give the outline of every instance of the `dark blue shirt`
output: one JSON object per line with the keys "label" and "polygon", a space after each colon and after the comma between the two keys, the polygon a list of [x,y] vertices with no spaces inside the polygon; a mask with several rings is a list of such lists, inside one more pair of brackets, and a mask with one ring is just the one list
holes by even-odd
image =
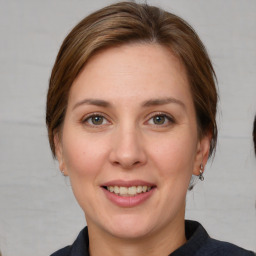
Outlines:
{"label": "dark blue shirt", "polygon": [[[185,221],[185,229],[187,241],[184,245],[179,248],[168,256],[256,256],[253,252],[246,250],[230,243],[220,241],[210,238],[208,234],[201,224],[197,222],[193,221]],[[64,248],[59,250],[50,256],[89,256],[89,240],[87,227],[85,227],[79,234],[77,238],[73,244]]]}

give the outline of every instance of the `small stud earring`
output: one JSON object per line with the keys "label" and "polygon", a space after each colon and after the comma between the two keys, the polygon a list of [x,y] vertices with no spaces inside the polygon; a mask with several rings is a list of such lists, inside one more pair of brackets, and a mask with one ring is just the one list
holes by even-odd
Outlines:
{"label": "small stud earring", "polygon": [[64,170],[61,170],[62,175],[65,176]]}
{"label": "small stud earring", "polygon": [[199,178],[202,182],[204,179],[203,172],[204,166],[203,168],[203,164],[200,165],[200,171]]}

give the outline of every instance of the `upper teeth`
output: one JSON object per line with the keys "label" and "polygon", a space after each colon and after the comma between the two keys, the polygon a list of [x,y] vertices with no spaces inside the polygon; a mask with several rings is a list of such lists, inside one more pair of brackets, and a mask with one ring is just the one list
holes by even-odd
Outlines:
{"label": "upper teeth", "polygon": [[122,196],[129,195],[133,196],[140,193],[146,192],[151,190],[151,187],[149,186],[135,186],[127,187],[111,186],[107,186],[107,190],[114,193]]}

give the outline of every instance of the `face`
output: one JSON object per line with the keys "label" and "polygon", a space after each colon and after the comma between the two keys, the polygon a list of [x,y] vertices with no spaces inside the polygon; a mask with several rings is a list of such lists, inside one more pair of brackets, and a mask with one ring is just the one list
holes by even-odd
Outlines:
{"label": "face", "polygon": [[164,231],[169,231],[184,221],[185,197],[192,173],[198,175],[201,163],[206,161],[209,147],[209,138],[198,139],[195,111],[188,81],[184,67],[181,63],[168,49],[156,44],[134,44],[104,50],[91,58],[74,82],[70,91],[68,104],[60,141],[55,137],[56,150],[61,170],[69,176],[74,194],[85,214],[89,230],[116,237],[129,238],[147,237]]}

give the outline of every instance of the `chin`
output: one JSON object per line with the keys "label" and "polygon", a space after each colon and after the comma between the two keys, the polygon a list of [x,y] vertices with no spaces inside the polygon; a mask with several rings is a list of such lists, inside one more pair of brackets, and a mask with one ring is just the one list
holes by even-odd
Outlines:
{"label": "chin", "polygon": [[123,239],[137,239],[142,238],[147,236],[151,233],[152,229],[151,231],[152,220],[150,224],[150,222],[143,220],[140,218],[134,218],[124,217],[126,218],[121,218],[121,220],[112,222],[112,223],[111,227],[105,229],[109,229],[109,233],[110,233],[114,236]]}
{"label": "chin", "polygon": [[130,227],[126,228],[119,228],[112,231],[112,235],[115,237],[122,239],[130,240],[137,239],[135,240],[141,239],[145,237],[149,236],[150,232],[149,232],[148,228],[141,228],[143,227],[135,228]]}

